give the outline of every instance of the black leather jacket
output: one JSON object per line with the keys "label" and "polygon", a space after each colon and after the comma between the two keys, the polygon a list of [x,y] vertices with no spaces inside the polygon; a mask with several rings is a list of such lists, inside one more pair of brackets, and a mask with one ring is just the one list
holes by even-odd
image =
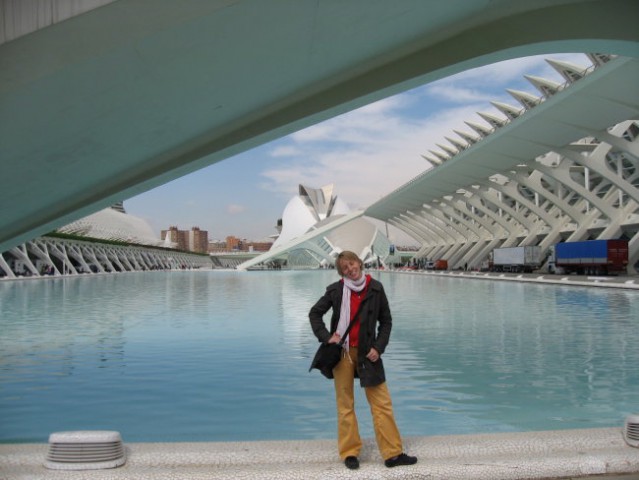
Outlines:
{"label": "black leather jacket", "polygon": [[[392,327],[392,318],[387,297],[382,284],[375,279],[371,279],[365,296],[361,303],[359,317],[361,323],[359,333],[358,356],[356,376],[360,378],[360,386],[365,387],[379,385],[385,381],[385,374],[381,356],[384,352],[389,341]],[[320,342],[327,342],[337,327],[343,293],[343,283],[339,281],[328,286],[324,294],[311,309],[309,313],[310,322],[313,332]],[[373,363],[365,357],[371,348],[375,348],[380,354],[380,359]],[[332,308],[330,331],[326,328],[323,318],[325,313]]]}

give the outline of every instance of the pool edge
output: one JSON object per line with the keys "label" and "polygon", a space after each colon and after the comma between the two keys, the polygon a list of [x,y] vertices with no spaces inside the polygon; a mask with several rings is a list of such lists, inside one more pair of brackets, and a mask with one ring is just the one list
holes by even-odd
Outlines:
{"label": "pool edge", "polygon": [[47,444],[0,444],[0,478],[13,480],[40,479],[98,480],[125,479],[231,479],[236,478],[265,479],[328,479],[345,477],[363,479],[397,478],[469,480],[574,479],[616,475],[625,480],[639,478],[639,449],[626,445],[620,427],[570,430],[411,437],[404,438],[407,453],[418,456],[419,460],[416,466],[389,469],[384,466],[372,439],[366,439],[360,458],[362,467],[354,472],[348,472],[336,454],[336,440],[224,442],[144,443],[125,443],[127,454],[126,465],[114,469],[77,471],[46,470],[43,465]]}

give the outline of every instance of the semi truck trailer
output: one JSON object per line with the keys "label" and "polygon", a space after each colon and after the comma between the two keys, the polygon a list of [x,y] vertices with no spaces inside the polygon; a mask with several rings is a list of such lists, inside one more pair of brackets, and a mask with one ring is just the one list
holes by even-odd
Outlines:
{"label": "semi truck trailer", "polygon": [[534,270],[540,267],[541,261],[541,248],[538,246],[521,246],[517,247],[498,248],[493,250],[492,270],[499,272],[521,272],[530,273]]}
{"label": "semi truck trailer", "polygon": [[[594,240],[574,242],[565,242],[556,244],[554,248],[554,267],[557,272],[571,273],[591,275],[604,275],[612,273],[623,273],[627,272],[628,256],[628,240],[611,239],[609,240]],[[552,269],[552,257],[550,265]]]}

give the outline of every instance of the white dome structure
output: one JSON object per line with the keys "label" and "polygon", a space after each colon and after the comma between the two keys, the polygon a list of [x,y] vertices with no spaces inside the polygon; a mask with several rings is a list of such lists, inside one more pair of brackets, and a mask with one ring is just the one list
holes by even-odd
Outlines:
{"label": "white dome structure", "polygon": [[293,198],[287,203],[282,216],[282,230],[279,236],[272,246],[275,248],[300,236],[306,233],[317,224],[323,222],[328,219],[334,218],[338,215],[344,215],[350,213],[348,206],[340,199],[333,196],[333,184],[317,189],[313,189],[299,184],[299,195]]}
{"label": "white dome structure", "polygon": [[144,219],[127,214],[121,204],[116,204],[116,206],[105,209],[78,220],[60,228],[56,231],[63,233],[107,240],[112,240],[143,245],[156,246],[164,246],[164,242],[155,235],[150,225]]}
{"label": "white dome structure", "polygon": [[316,189],[299,184],[299,195],[293,198],[287,203],[282,216],[280,234],[269,251],[238,266],[242,270],[268,263],[286,264],[289,268],[318,268],[332,265],[337,254],[345,250],[355,251],[365,262],[383,262],[389,251],[390,242],[373,224],[362,218],[362,212],[351,212],[348,206],[333,193],[333,184]]}

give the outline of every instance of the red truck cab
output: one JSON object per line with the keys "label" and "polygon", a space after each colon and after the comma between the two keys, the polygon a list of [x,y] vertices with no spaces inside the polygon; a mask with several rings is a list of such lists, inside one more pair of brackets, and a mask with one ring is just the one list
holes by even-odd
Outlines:
{"label": "red truck cab", "polygon": [[433,267],[434,270],[448,270],[448,264],[447,260],[441,259],[437,260],[436,260]]}

